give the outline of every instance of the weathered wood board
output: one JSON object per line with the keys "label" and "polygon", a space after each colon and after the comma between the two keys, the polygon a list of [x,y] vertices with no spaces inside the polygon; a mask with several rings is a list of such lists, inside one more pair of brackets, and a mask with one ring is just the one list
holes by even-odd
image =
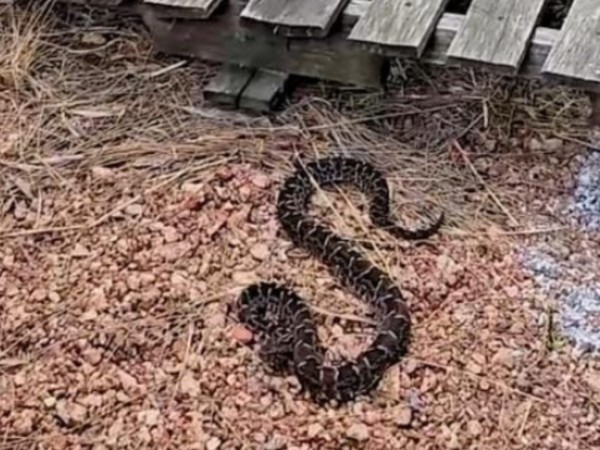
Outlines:
{"label": "weathered wood board", "polygon": [[210,101],[224,106],[237,107],[240,95],[249,83],[254,74],[255,69],[246,68],[235,65],[226,64],[222,66],[217,74],[204,89],[204,98]]}
{"label": "weathered wood board", "polygon": [[600,127],[600,93],[590,92],[589,97],[590,98],[591,114],[589,119],[590,125]]}
{"label": "weathered wood board", "polygon": [[278,107],[285,96],[287,90],[289,77],[286,73],[266,70],[257,70],[252,78],[241,94],[238,104],[239,108],[248,109],[261,112],[268,112]]}
{"label": "weathered wood board", "polygon": [[600,93],[600,0],[574,0],[560,32],[557,41],[550,52],[542,70],[542,75],[547,78],[586,88]]}
{"label": "weathered wood board", "polygon": [[[374,88],[381,87],[386,65],[384,56],[390,56],[383,48],[381,55],[370,52],[346,38],[350,29],[366,11],[370,2],[363,0],[353,0],[342,14],[343,29],[323,39],[300,39],[284,40],[263,29],[246,28],[240,25],[239,13],[243,7],[237,0],[228,0],[227,9],[202,23],[186,20],[172,20],[160,17],[155,9],[142,4],[138,11],[151,32],[157,50],[167,53],[221,62],[274,70],[286,73]],[[447,50],[464,20],[464,15],[444,13],[437,25],[422,54],[421,61],[428,64],[447,65]],[[558,30],[537,27],[520,70],[522,74],[537,76],[558,34]]]}
{"label": "weathered wood board", "polygon": [[517,72],[524,59],[529,42],[534,32],[537,21],[541,13],[545,0],[473,0],[462,25],[448,50],[448,61],[458,63],[471,63],[490,66],[499,70],[513,73]]}
{"label": "weathered wood board", "polygon": [[333,24],[338,18],[349,0],[250,0],[242,12],[241,17],[246,20],[260,22],[274,26],[274,33],[287,36],[325,37],[329,32]]}
{"label": "weathered wood board", "polygon": [[156,5],[157,11],[161,12],[166,16],[177,18],[202,19],[209,19],[214,12],[225,0],[144,0],[144,3],[151,5]]}
{"label": "weathered wood board", "polygon": [[277,107],[285,96],[288,85],[288,75],[280,72],[242,67],[234,64],[224,64],[215,76],[203,90],[204,100],[234,109],[239,108],[261,112],[267,112]]}
{"label": "weathered wood board", "polygon": [[117,6],[122,4],[124,0],[62,0],[67,3],[80,4],[84,5],[99,6]]}
{"label": "weathered wood board", "polygon": [[231,2],[224,14],[216,14],[211,19],[200,24],[190,20],[175,21],[161,18],[154,9],[142,4],[139,11],[152,36],[157,50],[171,54],[196,57],[208,60],[237,64],[250,67],[269,69],[292,74],[323,79],[361,86],[377,88],[382,86],[382,72],[386,66],[385,58],[362,50],[346,39],[346,35],[341,33],[322,39],[300,39],[289,42],[263,30],[246,29],[240,23],[235,3]]}
{"label": "weathered wood board", "polygon": [[376,49],[380,47],[388,47],[388,53],[402,55],[420,57],[428,41],[435,29],[436,24],[443,12],[448,0],[373,0],[367,7],[363,15],[358,21],[350,34],[349,39],[371,45]]}

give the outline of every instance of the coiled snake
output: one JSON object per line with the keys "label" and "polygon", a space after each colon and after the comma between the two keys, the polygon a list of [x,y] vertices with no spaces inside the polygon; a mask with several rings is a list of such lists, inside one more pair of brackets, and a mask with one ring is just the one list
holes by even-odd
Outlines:
{"label": "coiled snake", "polygon": [[371,221],[394,236],[406,239],[424,239],[435,233],[444,221],[443,213],[431,227],[418,230],[408,230],[393,223],[390,217],[390,197],[388,184],[382,173],[369,164],[356,159],[340,157],[327,157],[298,168],[284,183],[277,200],[278,219],[293,243],[308,250],[318,257],[344,285],[356,294],[366,299],[375,311],[379,330],[370,346],[353,362],[347,361],[335,366],[324,364],[324,349],[320,345],[315,324],[308,306],[296,293],[286,286],[270,282],[252,284],[243,290],[237,300],[238,319],[257,336],[260,346],[260,356],[275,370],[292,370],[305,390],[319,403],[330,400],[345,402],[367,393],[377,385],[387,369],[398,361],[405,351],[409,339],[410,319],[408,308],[399,289],[388,275],[374,265],[346,239],[334,233],[308,215],[309,200],[318,186],[324,188],[347,183],[354,185],[371,200],[369,211]]}

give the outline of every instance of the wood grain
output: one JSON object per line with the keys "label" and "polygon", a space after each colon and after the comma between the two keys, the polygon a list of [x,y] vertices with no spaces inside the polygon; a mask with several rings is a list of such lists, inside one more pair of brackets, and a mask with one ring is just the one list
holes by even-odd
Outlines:
{"label": "wood grain", "polygon": [[277,108],[285,96],[288,85],[288,75],[284,73],[280,72],[265,70],[257,70],[249,83],[243,91],[239,99],[239,108],[248,109],[261,112],[267,112]]}
{"label": "wood grain", "polygon": [[471,63],[488,66],[495,69],[516,74],[523,61],[531,38],[533,34],[545,0],[473,0],[469,8],[462,26],[459,30],[448,51],[448,61],[456,63]]}
{"label": "wood grain", "polygon": [[542,73],[544,77],[600,92],[600,0],[574,0],[560,32],[557,41],[553,47],[542,69]]}
{"label": "wood grain", "polygon": [[349,0],[250,0],[240,16],[247,21],[254,21],[274,26],[275,33],[290,36],[325,37],[329,32],[333,24],[338,18]]}
{"label": "wood grain", "polygon": [[142,4],[139,11],[152,36],[156,49],[164,53],[196,57],[207,60],[230,63],[339,82],[360,86],[378,88],[382,86],[382,72],[386,66],[385,58],[362,50],[346,39],[346,33],[341,33],[322,39],[300,39],[288,41],[262,29],[250,29],[240,25],[238,4],[230,0],[230,5],[223,14],[216,14],[209,20],[201,23],[191,20],[172,20],[161,17],[154,9]]}
{"label": "wood grain", "polygon": [[437,22],[441,16],[448,0],[374,0],[367,5],[363,14],[350,34],[349,39],[379,47],[388,47],[397,54],[401,54],[419,57],[423,52],[425,47],[435,28]]}
{"label": "wood grain", "polygon": [[254,69],[246,68],[230,64],[224,64],[204,89],[203,95],[206,100],[226,106],[237,107],[240,95],[249,83],[254,75]]}
{"label": "wood grain", "polygon": [[169,15],[172,17],[196,19],[209,19],[214,12],[225,0],[144,0],[144,3],[151,5],[156,5],[157,10]]}

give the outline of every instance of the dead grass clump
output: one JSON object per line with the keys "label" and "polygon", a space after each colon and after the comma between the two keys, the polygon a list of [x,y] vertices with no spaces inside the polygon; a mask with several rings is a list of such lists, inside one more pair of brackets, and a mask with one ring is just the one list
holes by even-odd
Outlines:
{"label": "dead grass clump", "polygon": [[0,6],[1,11],[0,16],[0,38],[0,86],[20,96],[25,91],[37,88],[33,72],[40,66],[44,58],[43,33],[52,26],[52,18],[50,5],[54,2],[45,2],[25,11],[16,10],[8,6]]}

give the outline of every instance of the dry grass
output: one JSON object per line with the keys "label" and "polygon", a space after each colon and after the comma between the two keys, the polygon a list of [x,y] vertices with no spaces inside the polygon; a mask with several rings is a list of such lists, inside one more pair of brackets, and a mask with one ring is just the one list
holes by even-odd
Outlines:
{"label": "dry grass", "polygon": [[[154,447],[159,448],[352,448],[368,434],[363,448],[592,448],[597,445],[598,389],[593,377],[599,368],[565,345],[548,350],[545,312],[550,305],[521,270],[514,257],[523,238],[550,236],[551,241],[585,240],[558,214],[560,201],[572,187],[571,173],[587,136],[585,97],[573,92],[481,73],[397,66],[394,87],[386,95],[335,86],[303,86],[283,113],[269,118],[220,113],[201,102],[201,87],[215,69],[208,65],[154,56],[145,30],[135,21],[121,22],[108,14],[75,9],[69,16],[56,7],[46,14],[16,9],[0,16],[0,123],[5,137],[0,146],[0,293],[6,300],[0,307],[0,448]],[[340,231],[376,244],[369,254],[398,280],[411,303],[417,325],[410,358],[392,373],[376,397],[339,410],[322,410],[294,395],[295,380],[269,377],[253,352],[234,343],[224,307],[250,281],[269,277],[294,283],[315,305],[326,342],[348,355],[365,343],[363,305],[340,290],[320,265],[293,252],[274,220],[273,201],[279,179],[289,172],[294,158],[306,160],[333,152],[356,154],[383,168],[395,187],[394,203],[407,221],[444,210],[450,221],[441,236],[420,247],[392,241],[369,225],[354,194],[320,195],[316,206]]]}

